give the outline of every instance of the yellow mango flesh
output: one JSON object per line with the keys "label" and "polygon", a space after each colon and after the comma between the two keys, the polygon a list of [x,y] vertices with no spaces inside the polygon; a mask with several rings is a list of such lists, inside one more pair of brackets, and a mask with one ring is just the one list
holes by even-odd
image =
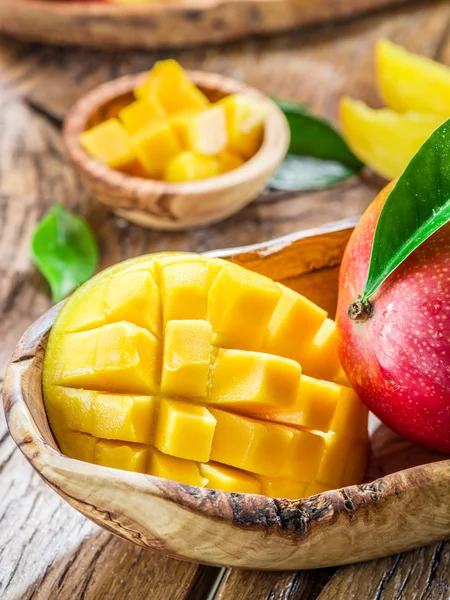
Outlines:
{"label": "yellow mango flesh", "polygon": [[338,357],[336,328],[325,312],[302,297],[260,275],[221,260],[180,253],[165,253],[130,260],[110,268],[83,285],[65,304],[50,333],[44,364],[43,387],[45,404],[51,426],[62,451],[71,457],[101,465],[170,478],[182,483],[244,493],[260,493],[291,498],[362,481],[367,457],[367,411],[353,390],[330,380],[344,380]]}
{"label": "yellow mango flesh", "polygon": [[217,105],[201,112],[187,113],[183,113],[171,119],[171,126],[176,133],[182,144],[185,149],[202,155],[209,156],[215,155],[225,150],[227,142],[227,128],[226,115],[223,106]]}
{"label": "yellow mango flesh", "polygon": [[450,68],[426,57],[411,53],[399,46],[387,40],[380,40],[376,47],[376,63],[378,88],[385,103],[388,107],[399,113],[411,111],[439,115],[447,119],[450,115]]}
{"label": "yellow mango flesh", "polygon": [[177,155],[168,162],[164,175],[164,180],[168,182],[174,182],[193,181],[213,177],[219,174],[220,169],[218,160],[212,156],[207,156],[191,151],[185,151]]}
{"label": "yellow mango flesh", "polygon": [[392,179],[401,174],[411,159],[429,136],[444,120],[442,116],[415,112],[407,112],[399,114],[389,109],[372,109],[360,101],[347,98],[342,98],[340,106],[340,113],[344,136],[351,149],[363,162],[388,179]]}
{"label": "yellow mango flesh", "polygon": [[137,100],[126,106],[119,112],[118,117],[129,135],[134,135],[147,124],[154,121],[161,121],[166,115],[164,109],[154,101],[145,98],[140,100]]}
{"label": "yellow mango flesh", "polygon": [[224,108],[226,116],[226,122],[228,137],[228,150],[234,152],[248,160],[256,153],[262,142],[264,129],[265,109],[253,99],[243,94],[234,94],[223,99],[217,104]]}
{"label": "yellow mango flesh", "polygon": [[225,150],[218,155],[217,158],[219,173],[222,174],[227,173],[243,165],[245,161],[242,157],[235,152]]}
{"label": "yellow mango flesh", "polygon": [[162,121],[151,121],[144,127],[137,132],[132,138],[132,143],[136,154],[146,171],[149,177],[158,179],[162,178],[170,160],[182,151],[182,147],[175,133],[168,122]]}

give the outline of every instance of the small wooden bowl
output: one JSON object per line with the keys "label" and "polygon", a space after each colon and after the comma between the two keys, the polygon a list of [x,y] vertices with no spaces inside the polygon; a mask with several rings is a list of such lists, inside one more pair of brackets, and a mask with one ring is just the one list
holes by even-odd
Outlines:
{"label": "small wooden bowl", "polygon": [[[373,482],[328,492],[300,500],[272,499],[258,495],[240,494],[193,487],[160,478],[93,465],[68,458],[60,453],[50,430],[43,403],[41,386],[42,366],[48,333],[61,305],[51,309],[26,332],[13,354],[6,374],[3,397],[5,413],[12,437],[31,464],[47,484],[79,511],[102,527],[145,548],[151,548],[179,558],[206,564],[269,570],[308,569],[368,560],[406,550],[450,536],[450,460],[439,461],[443,456],[419,448],[400,438],[382,426],[371,435],[372,451],[367,478]],[[216,254],[278,280],[309,296],[333,314],[336,303],[338,267],[353,224],[347,223],[289,236],[269,243]]]}
{"label": "small wooden bowl", "polygon": [[133,100],[132,90],[146,78],[146,73],[123,77],[99,86],[77,102],[69,113],[65,121],[63,134],[66,150],[85,186],[95,198],[114,208],[115,212],[131,221],[143,226],[163,230],[180,230],[219,221],[238,211],[256,197],[285,156],[289,143],[289,127],[281,110],[265,95],[235,80],[218,75],[203,72],[191,71],[188,77],[214,102],[232,93],[245,92],[267,107],[264,136],[261,146],[255,155],[241,167],[221,176],[185,183],[170,183],[134,177],[113,170],[94,159],[81,147],[80,136],[83,131],[117,114],[121,108]]}

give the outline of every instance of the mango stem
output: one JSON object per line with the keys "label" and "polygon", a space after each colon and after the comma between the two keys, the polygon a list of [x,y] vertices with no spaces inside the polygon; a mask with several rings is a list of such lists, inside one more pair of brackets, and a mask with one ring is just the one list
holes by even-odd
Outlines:
{"label": "mango stem", "polygon": [[361,296],[357,296],[359,297],[349,305],[348,310],[348,317],[353,320],[359,323],[363,323],[367,321],[372,316],[373,312],[373,305],[369,300],[363,301]]}

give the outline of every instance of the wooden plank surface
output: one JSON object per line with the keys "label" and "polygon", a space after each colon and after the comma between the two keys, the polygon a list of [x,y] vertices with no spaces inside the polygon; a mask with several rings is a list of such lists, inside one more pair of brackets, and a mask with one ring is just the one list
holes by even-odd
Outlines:
{"label": "wooden plank surface", "polygon": [[[354,179],[324,192],[297,194],[266,193],[245,210],[222,224],[185,233],[161,234],[127,224],[88,198],[62,154],[59,129],[64,114],[78,96],[99,83],[119,75],[147,69],[165,53],[125,53],[111,54],[81,50],[48,48],[2,39],[0,45],[0,269],[2,284],[0,291],[0,377],[4,371],[9,354],[25,328],[50,306],[47,287],[31,263],[28,240],[36,223],[55,198],[82,212],[89,219],[101,246],[101,268],[128,257],[156,250],[178,249],[200,251],[254,243],[304,228],[359,214],[377,192],[379,181]],[[206,589],[213,587],[221,573],[141,551],[99,530],[63,502],[38,479],[8,437],[3,419],[0,424],[0,599],[5,600],[24,598],[101,599],[105,598],[206,599]],[[269,93],[304,101],[311,109],[336,121],[338,97],[344,92],[359,96],[375,105],[379,102],[374,94],[372,60],[374,40],[386,36],[414,50],[450,63],[450,5],[447,0],[417,2],[408,7],[381,13],[334,27],[325,26],[309,33],[294,33],[264,40],[250,40],[217,48],[202,48],[174,54],[188,67],[209,70],[237,77]],[[266,574],[237,571],[226,572],[216,596],[222,600],[241,598],[281,600],[338,599],[446,599],[450,597],[449,565],[450,549],[449,541],[399,556],[341,569],[306,573]]]}

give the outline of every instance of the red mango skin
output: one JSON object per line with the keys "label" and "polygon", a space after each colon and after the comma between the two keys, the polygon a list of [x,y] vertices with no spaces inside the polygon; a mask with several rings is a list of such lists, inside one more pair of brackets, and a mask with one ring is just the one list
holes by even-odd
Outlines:
{"label": "red mango skin", "polygon": [[336,319],[340,337],[340,356],[346,374],[363,401],[380,420],[405,438],[443,452],[450,453],[450,223],[440,229],[408,257],[383,283],[372,298],[373,314],[364,324],[353,321],[347,315],[349,305],[361,294],[366,281],[374,233],[380,212],[393,183],[383,190],[369,207],[356,227],[347,246],[340,269],[338,306]]}

